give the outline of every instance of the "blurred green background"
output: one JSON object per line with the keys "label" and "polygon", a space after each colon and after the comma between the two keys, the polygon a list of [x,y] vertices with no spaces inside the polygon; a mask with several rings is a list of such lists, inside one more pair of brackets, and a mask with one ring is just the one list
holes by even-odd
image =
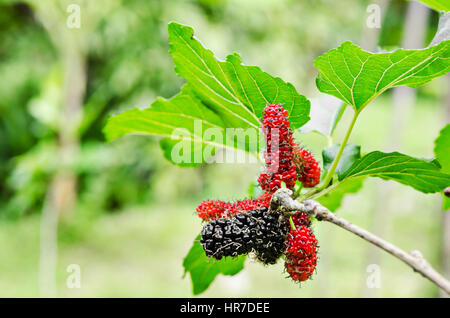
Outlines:
{"label": "blurred green background", "polygon": [[[331,0],[200,0],[22,1],[0,0],[0,297],[180,297],[192,295],[190,277],[183,277],[182,261],[202,225],[193,212],[201,200],[211,198],[228,200],[244,198],[260,167],[248,164],[224,164],[206,165],[196,169],[180,168],[164,160],[156,138],[132,136],[107,144],[101,131],[108,116],[131,107],[148,107],[157,96],[170,97],[177,93],[183,82],[174,72],[167,41],[167,23],[175,21],[194,27],[197,37],[222,60],[230,52],[239,52],[247,65],[258,65],[265,71],[293,83],[299,92],[310,98],[318,96],[314,81],[316,72],[312,65],[315,57],[349,39],[373,52],[380,48],[426,46],[437,28],[438,14],[414,2],[347,0],[344,6]],[[233,277],[220,276],[202,296],[317,297],[438,297],[439,290],[404,264],[355,236],[329,224],[315,223],[314,228],[320,244],[320,261],[312,281],[297,286],[285,277],[282,262],[268,268],[248,259],[244,271]],[[406,250],[417,249],[440,271],[449,271],[443,242],[445,222],[439,195],[425,195],[398,184],[371,179],[358,194],[347,196],[338,213],[349,220],[380,235]],[[361,144],[363,152],[394,149],[410,155],[429,158],[433,156],[433,141],[444,124],[450,122],[449,79],[446,75],[417,90],[396,90],[381,96],[364,112],[350,142]],[[298,138],[318,157],[327,140],[311,132]],[[67,266],[78,263],[81,269],[81,288],[67,288]],[[381,28],[367,28],[368,5],[376,3],[381,10]],[[380,266],[381,288],[367,288],[369,264]],[[73,3],[80,7],[80,27],[71,28]],[[336,141],[341,140],[349,116],[345,115],[336,132]]]}

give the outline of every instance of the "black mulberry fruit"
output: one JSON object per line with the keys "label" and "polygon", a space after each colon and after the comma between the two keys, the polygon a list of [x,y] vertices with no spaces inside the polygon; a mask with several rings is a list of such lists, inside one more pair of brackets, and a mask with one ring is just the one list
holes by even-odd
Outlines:
{"label": "black mulberry fruit", "polygon": [[267,208],[264,208],[250,211],[246,213],[237,213],[234,217],[228,218],[221,218],[210,222],[205,225],[202,231],[201,243],[207,256],[215,258],[219,260],[223,257],[230,256],[234,257],[240,255],[255,252],[257,259],[266,264],[273,264],[283,253],[285,249],[285,240],[288,229],[286,224],[280,224],[279,219],[280,213],[267,213]]}

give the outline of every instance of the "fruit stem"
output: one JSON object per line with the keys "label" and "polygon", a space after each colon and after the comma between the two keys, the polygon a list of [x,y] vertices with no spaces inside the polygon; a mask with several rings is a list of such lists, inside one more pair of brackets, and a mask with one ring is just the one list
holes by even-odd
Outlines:
{"label": "fruit stem", "polygon": [[323,190],[328,187],[334,175],[334,173],[337,167],[344,150],[345,147],[348,141],[355,124],[359,114],[360,113],[355,111],[351,122],[346,132],[346,134],[341,144],[337,154],[326,176],[322,185],[322,186],[310,191],[303,196],[301,201],[302,201]]}
{"label": "fruit stem", "polygon": [[295,232],[296,228],[295,225],[292,219],[292,217],[289,217],[290,227],[291,225],[292,230],[294,230]]}
{"label": "fruit stem", "polygon": [[303,183],[300,183],[297,188],[294,192],[293,196],[291,197],[294,199],[296,199],[299,195],[300,197],[300,194],[303,188]]}

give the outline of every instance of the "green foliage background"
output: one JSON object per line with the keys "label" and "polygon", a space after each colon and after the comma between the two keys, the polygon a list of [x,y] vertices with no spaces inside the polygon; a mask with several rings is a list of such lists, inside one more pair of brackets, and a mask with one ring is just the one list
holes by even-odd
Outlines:
{"label": "green foliage background", "polygon": [[[164,159],[157,139],[138,136],[122,139],[106,144],[102,132],[108,116],[133,107],[144,108],[159,95],[170,99],[184,82],[174,72],[167,41],[167,23],[175,21],[195,27],[197,37],[221,59],[231,52],[239,52],[245,65],[259,65],[262,70],[293,84],[301,94],[310,97],[319,95],[313,79],[317,73],[312,64],[316,57],[347,40],[359,44],[364,36],[367,1],[350,0],[348,5],[341,6],[332,1],[274,1],[200,0],[148,1],[129,0],[125,1],[81,1],[82,28],[69,31],[86,53],[87,84],[80,127],[77,132],[82,149],[69,168],[79,179],[75,214],[62,220],[58,235],[59,251],[57,284],[59,296],[191,296],[190,279],[183,279],[182,262],[200,228],[200,222],[193,213],[199,201],[206,198],[239,199],[246,195],[248,186],[260,169],[255,165],[211,165],[193,169],[174,166]],[[0,284],[0,296],[38,296],[39,218],[51,178],[58,164],[57,155],[58,120],[61,109],[64,80],[63,62],[58,44],[45,27],[47,17],[40,16],[40,12],[52,14],[59,27],[65,28],[66,8],[72,1],[20,1],[2,0],[0,4],[0,113]],[[204,296],[339,296],[409,296],[430,297],[438,295],[437,289],[398,261],[381,255],[382,288],[373,292],[366,287],[366,268],[371,262],[368,244],[330,225],[318,223],[315,227],[321,247],[318,273],[313,280],[299,287],[284,278],[282,264],[266,268],[248,260],[244,271],[234,277],[220,276]],[[383,206],[386,226],[380,235],[407,249],[417,248],[438,269],[441,261],[441,196],[437,195],[426,196],[390,181],[391,198]],[[443,100],[449,83],[444,76],[419,89],[418,99],[403,131],[399,132],[402,152],[425,158],[433,157],[433,142],[445,122]],[[364,153],[385,148],[388,132],[381,123],[389,123],[392,118],[392,95],[387,94],[374,102],[362,115],[352,137],[352,143],[363,145]],[[378,179],[366,180],[362,191],[346,199],[339,213],[363,227],[371,228],[378,205],[376,192]],[[405,1],[392,1],[381,32],[379,45],[399,46],[406,7]],[[66,267],[73,263],[82,265],[82,289],[65,288]],[[318,157],[327,140],[311,131],[301,141]],[[427,41],[432,38],[437,22],[437,13],[431,13]],[[344,124],[337,128],[336,135],[341,137],[350,113],[346,110],[343,117]]]}

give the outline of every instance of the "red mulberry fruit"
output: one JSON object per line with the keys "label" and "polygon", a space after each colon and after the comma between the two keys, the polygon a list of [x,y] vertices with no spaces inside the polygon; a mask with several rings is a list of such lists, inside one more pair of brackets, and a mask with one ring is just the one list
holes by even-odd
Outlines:
{"label": "red mulberry fruit", "polygon": [[310,218],[308,214],[304,212],[297,212],[296,214],[292,215],[292,219],[294,224],[296,228],[298,227],[305,226],[309,227],[311,223]]}
{"label": "red mulberry fruit", "polygon": [[289,274],[292,280],[296,281],[301,282],[308,280],[313,274],[317,263],[317,257],[315,254],[310,256],[301,258],[287,258],[285,262],[285,269]]}
{"label": "red mulberry fruit", "polygon": [[293,151],[294,151],[293,160],[295,164],[297,173],[298,180],[302,182],[304,187],[313,187],[320,182],[320,173],[321,171],[318,163],[311,153],[304,149],[296,145]]}
{"label": "red mulberry fruit", "polygon": [[281,187],[281,181],[285,182],[286,186],[291,189],[295,186],[297,176],[296,167],[293,161],[293,138],[288,117],[288,113],[280,104],[272,104],[265,107],[263,118],[263,131],[265,135],[266,143],[265,155],[266,171],[260,175],[259,184],[263,190],[273,193]]}
{"label": "red mulberry fruit", "polygon": [[240,212],[245,212],[266,207],[268,208],[270,204],[271,194],[263,194],[262,196],[256,199],[252,200],[248,199],[244,200],[240,200],[233,202],[227,202],[216,200],[202,201],[196,209],[199,217],[206,221],[214,220],[219,218],[230,217]]}
{"label": "red mulberry fruit", "polygon": [[289,274],[292,280],[297,281],[304,281],[311,277],[314,272],[317,262],[317,241],[311,229],[307,226],[300,226],[295,229],[297,230],[292,230],[288,233],[287,240],[285,267],[286,270]]}

